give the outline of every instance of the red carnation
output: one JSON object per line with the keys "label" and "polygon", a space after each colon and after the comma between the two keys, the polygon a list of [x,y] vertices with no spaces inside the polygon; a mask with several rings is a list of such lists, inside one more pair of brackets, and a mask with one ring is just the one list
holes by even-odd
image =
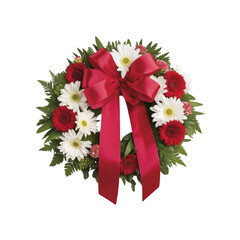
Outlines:
{"label": "red carnation", "polygon": [[86,65],[82,63],[73,63],[75,64],[71,64],[67,67],[66,72],[66,73],[65,77],[68,82],[69,83],[78,81],[82,81],[84,72],[85,68],[86,70]]}
{"label": "red carnation", "polygon": [[138,166],[137,157],[136,155],[130,154],[128,155],[127,155],[125,159],[123,158],[121,158],[120,168],[120,172],[123,173],[124,173],[124,175],[130,174],[136,171]]}
{"label": "red carnation", "polygon": [[58,130],[64,132],[69,131],[67,130],[72,129],[75,127],[75,123],[76,119],[75,120],[76,113],[69,109],[65,106],[62,106],[55,109],[52,115],[53,127],[54,127]]}
{"label": "red carnation", "polygon": [[166,124],[162,125],[159,129],[160,138],[169,146],[170,145],[179,145],[183,140],[185,136],[186,130],[184,126],[182,125],[180,121],[174,120],[172,121],[170,121]]}
{"label": "red carnation", "polygon": [[167,97],[174,97],[181,98],[184,93],[184,89],[186,88],[186,84],[184,79],[182,75],[179,74],[175,71],[168,71],[164,76],[164,77],[166,80],[167,89],[167,93],[163,94]]}
{"label": "red carnation", "polygon": [[140,52],[138,53],[142,54],[146,54],[147,52],[146,47],[142,46],[144,45],[139,45],[135,48],[138,49],[140,49]]}

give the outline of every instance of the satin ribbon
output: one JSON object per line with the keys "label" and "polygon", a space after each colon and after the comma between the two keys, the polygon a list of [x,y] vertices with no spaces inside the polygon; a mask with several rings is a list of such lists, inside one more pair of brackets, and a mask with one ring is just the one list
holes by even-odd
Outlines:
{"label": "satin ribbon", "polygon": [[124,78],[121,77],[117,70],[117,67],[110,53],[104,47],[88,58],[94,69],[85,69],[82,85],[84,92],[89,104],[93,109],[102,108],[102,113],[100,137],[99,168],[98,183],[99,181],[99,194],[116,204],[118,191],[120,168],[120,120],[119,95],[122,94],[127,104],[135,147],[140,171],[142,187],[142,198],[144,200],[154,191],[159,187],[160,175],[160,166],[158,152],[145,106],[143,102],[153,102],[160,86],[153,80],[148,77],[157,72],[159,68],[154,59],[150,53],[143,55],[133,62]]}

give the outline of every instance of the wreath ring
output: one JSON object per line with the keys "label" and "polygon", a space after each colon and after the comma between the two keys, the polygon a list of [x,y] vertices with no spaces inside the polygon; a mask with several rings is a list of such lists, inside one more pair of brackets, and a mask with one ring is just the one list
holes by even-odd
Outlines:
{"label": "wreath ring", "polygon": [[[66,177],[77,171],[82,171],[84,179],[88,179],[90,170],[93,176],[99,183],[99,193],[116,204],[119,176],[124,183],[129,182],[133,191],[135,191],[136,179],[143,185],[143,200],[158,187],[160,170],[164,174],[169,174],[169,167],[178,164],[186,166],[179,155],[187,155],[182,143],[190,141],[194,134],[201,131],[197,117],[203,113],[195,111],[195,107],[201,106],[189,92],[189,76],[185,74],[179,66],[172,68],[170,62],[168,53],[161,54],[161,49],[151,42],[144,47],[141,39],[134,47],[129,39],[121,45],[120,41],[109,42],[105,48],[96,36],[96,44],[86,50],[78,48],[78,53],[74,55],[74,61],[68,60],[69,64],[66,70],[55,75],[50,71],[52,79],[50,82],[39,80],[44,89],[47,96],[46,100],[48,104],[43,107],[37,107],[43,114],[37,125],[39,126],[37,133],[46,132],[44,136],[44,146],[40,151],[50,151],[54,153],[50,166],[55,166],[64,162],[64,166]],[[123,95],[127,103],[133,131],[123,137],[118,145],[119,131],[119,95]],[[101,132],[97,126],[97,117],[102,113]]]}

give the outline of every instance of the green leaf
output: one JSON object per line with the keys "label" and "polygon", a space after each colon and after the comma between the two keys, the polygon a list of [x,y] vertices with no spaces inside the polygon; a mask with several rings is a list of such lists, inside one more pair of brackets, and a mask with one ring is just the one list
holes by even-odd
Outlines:
{"label": "green leaf", "polygon": [[95,169],[92,174],[92,177],[96,179],[97,182],[98,180],[98,169]]}
{"label": "green leaf", "polygon": [[50,166],[55,166],[63,162],[64,158],[63,159],[63,154],[54,154],[52,161],[50,164]]}
{"label": "green leaf", "polygon": [[192,114],[197,115],[203,115],[204,113],[196,111],[192,111]]}
{"label": "green leaf", "polygon": [[198,103],[198,102],[191,101],[190,104],[192,107],[200,106],[204,105],[202,103]]}
{"label": "green leaf", "polygon": [[186,167],[186,166],[182,160],[178,157],[175,158],[175,162],[177,162],[177,163]]}
{"label": "green leaf", "polygon": [[132,139],[132,133],[129,133],[123,137],[122,140],[123,141],[128,141],[131,137]]}
{"label": "green leaf", "polygon": [[71,175],[76,171],[79,169],[76,170],[76,169],[73,162],[69,162],[67,163],[66,163],[64,167],[65,173],[66,176],[70,176]]}
{"label": "green leaf", "polygon": [[140,174],[141,173],[137,174],[137,179],[141,184],[141,178]]}
{"label": "green leaf", "polygon": [[50,117],[44,116],[42,115],[41,117],[43,118],[39,120],[37,124],[37,126],[42,125],[51,119]]}
{"label": "green leaf", "polygon": [[130,139],[125,150],[124,157],[125,158],[129,153],[130,155],[130,152],[134,149],[134,145],[133,140],[131,137]]}
{"label": "green leaf", "polygon": [[42,80],[38,80],[38,81],[42,86],[43,87],[46,94],[47,96],[48,94],[48,96],[53,94],[53,83],[51,82],[47,82]]}
{"label": "green leaf", "polygon": [[136,182],[132,179],[131,181],[131,185],[132,191],[135,191]]}
{"label": "green leaf", "polygon": [[38,150],[40,151],[52,151],[52,147],[49,145],[46,145],[42,148]]}
{"label": "green leaf", "polygon": [[42,139],[46,138],[47,137],[54,131],[55,131],[55,128],[51,128],[50,130],[46,132]]}
{"label": "green leaf", "polygon": [[56,107],[50,105],[50,104],[47,106],[41,107],[37,107],[37,109],[41,111],[47,115],[47,116],[51,116],[55,108]]}
{"label": "green leaf", "polygon": [[37,133],[40,133],[49,129],[52,128],[52,120],[49,120],[49,121],[43,124],[37,131]]}
{"label": "green leaf", "polygon": [[175,146],[175,151],[176,151],[182,154],[183,155],[187,156],[187,154],[185,150],[181,144],[177,145],[179,146]]}
{"label": "green leaf", "polygon": [[122,174],[121,172],[120,177],[124,185],[126,184],[126,182],[124,174]]}
{"label": "green leaf", "polygon": [[187,142],[191,141],[191,139],[185,139],[181,142]]}
{"label": "green leaf", "polygon": [[186,94],[185,94],[181,97],[181,101],[185,101],[189,102],[191,100],[195,100],[195,98],[193,96],[188,93]]}
{"label": "green leaf", "polygon": [[63,133],[55,129],[53,132],[51,132],[45,141],[45,143],[57,138],[61,136],[62,134]]}
{"label": "green leaf", "polygon": [[95,39],[98,50],[102,48],[104,48],[104,46],[103,45],[97,37],[95,37]]}
{"label": "green leaf", "polygon": [[89,176],[89,170],[87,169],[83,169],[82,171],[84,179],[87,179]]}

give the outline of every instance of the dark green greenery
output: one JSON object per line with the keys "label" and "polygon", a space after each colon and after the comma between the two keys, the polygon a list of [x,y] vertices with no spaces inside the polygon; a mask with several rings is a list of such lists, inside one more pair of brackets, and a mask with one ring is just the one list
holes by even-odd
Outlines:
{"label": "dark green greenery", "polygon": [[[55,108],[59,107],[58,97],[67,82],[65,78],[65,71],[55,75],[51,72],[50,72],[52,79],[50,82],[39,80],[45,92],[46,96],[47,105],[42,107],[37,107],[43,114],[37,125],[39,126],[37,133],[46,132],[42,139],[45,139],[44,146],[39,150],[44,151],[52,151],[54,154],[50,166],[55,166],[64,162],[65,175],[69,176],[77,171],[82,171],[84,179],[89,178],[89,172],[92,171],[92,175],[98,182],[98,159],[94,159],[90,156],[87,157],[79,161],[76,159],[72,160],[67,158],[59,151],[58,147],[60,143],[60,137],[62,133],[56,130],[52,125],[52,114]],[[151,118],[152,111],[151,113],[150,107],[155,103],[146,103],[146,107],[151,125],[156,144],[158,150],[161,168],[161,172],[164,174],[169,174],[169,168],[178,164],[185,166],[184,162],[181,159],[181,155],[187,155],[182,143],[177,146],[166,146],[159,137],[158,130],[154,125]],[[197,118],[197,115],[201,115],[202,113],[195,110],[195,108],[203,104],[196,102],[194,97],[189,94],[184,94],[180,100],[190,102],[193,109],[192,114],[188,116],[184,123],[187,138],[182,141],[187,142],[191,140],[194,134],[201,131]],[[96,36],[94,47],[93,48],[89,47],[88,49],[77,49],[79,53],[72,53],[76,57],[80,55],[84,64],[89,68],[93,68],[88,61],[89,57],[104,46]],[[121,141],[121,157],[125,157],[129,154],[136,154],[132,133],[128,133]],[[170,66],[170,61],[168,53],[161,53],[161,48],[151,42],[146,45],[147,52],[151,53],[155,59],[164,60]],[[135,191],[136,179],[141,183],[139,168],[134,173],[125,175],[121,172],[120,177],[124,183],[129,182],[133,191]],[[92,142],[93,145],[99,143],[99,132],[85,137],[84,140],[88,140]],[[108,42],[105,48],[109,51],[116,50],[121,41],[117,41],[113,42]],[[97,117],[101,113],[101,109],[92,110]],[[166,73],[160,70],[154,76],[162,76]],[[138,41],[135,46],[144,44],[142,40]],[[129,39],[123,43],[131,45],[133,45]],[[74,62],[68,59],[69,65]]]}

